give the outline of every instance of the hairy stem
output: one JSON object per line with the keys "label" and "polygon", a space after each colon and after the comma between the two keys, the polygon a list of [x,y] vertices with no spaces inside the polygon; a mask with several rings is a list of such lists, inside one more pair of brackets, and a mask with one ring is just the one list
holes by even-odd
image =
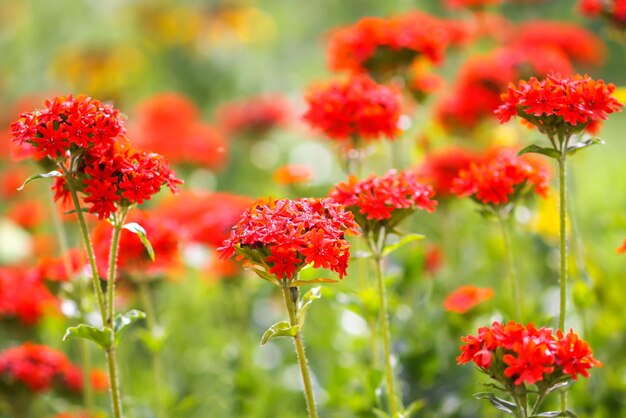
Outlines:
{"label": "hairy stem", "polygon": [[[299,329],[294,337],[294,342],[298,361],[302,376],[307,407],[309,418],[318,418],[312,387],[311,377],[305,353],[301,332]],[[299,321],[299,317],[297,303],[297,298],[294,298],[290,287],[283,287],[282,291],[285,304],[289,314],[290,324],[292,326],[298,325]]]}

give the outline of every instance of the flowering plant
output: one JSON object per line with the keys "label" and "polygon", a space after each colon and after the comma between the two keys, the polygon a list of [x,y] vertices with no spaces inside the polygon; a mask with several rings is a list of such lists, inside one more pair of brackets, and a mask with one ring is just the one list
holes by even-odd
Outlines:
{"label": "flowering plant", "polygon": [[532,323],[525,326],[512,321],[504,325],[495,321],[491,327],[481,327],[476,335],[469,335],[461,339],[466,344],[461,347],[461,355],[457,357],[457,364],[474,363],[496,383],[493,387],[509,394],[514,403],[496,397],[493,393],[482,393],[474,396],[489,399],[495,407],[517,417],[561,416],[574,416],[568,411],[567,415],[550,412],[539,415],[539,409],[546,396],[557,389],[567,385],[572,380],[577,381],[579,374],[587,378],[591,367],[601,367],[602,363],[595,359],[588,343],[580,339],[573,330],[566,334],[559,330],[554,334],[551,328],[536,328]]}

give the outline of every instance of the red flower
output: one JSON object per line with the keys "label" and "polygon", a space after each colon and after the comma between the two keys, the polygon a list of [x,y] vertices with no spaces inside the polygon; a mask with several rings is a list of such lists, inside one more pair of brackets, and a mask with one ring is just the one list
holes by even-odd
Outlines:
{"label": "red flower", "polygon": [[580,0],[579,5],[579,9],[581,13],[591,17],[601,16],[608,20],[612,24],[618,28],[622,29],[626,27],[626,0]]}
{"label": "red flower", "polygon": [[479,9],[484,8],[490,6],[498,5],[504,2],[504,0],[445,0],[446,6],[451,9],[466,8],[474,8]]}
{"label": "red flower", "polygon": [[460,197],[470,197],[482,204],[503,205],[515,200],[525,193],[526,186],[533,186],[535,192],[544,198],[548,192],[548,169],[537,160],[527,156],[517,157],[504,150],[497,153],[495,157],[480,164],[472,163],[469,168],[459,172],[458,177],[453,180],[451,191]]}
{"label": "red flower", "polygon": [[493,289],[489,288],[479,288],[469,285],[467,286],[462,286],[457,289],[448,295],[444,301],[444,309],[449,312],[464,313],[481,303],[489,300],[493,297],[494,293]]}
{"label": "red flower", "polygon": [[32,326],[38,323],[46,313],[57,308],[59,304],[58,299],[53,295],[49,291],[42,281],[42,278],[37,269],[15,269],[2,268],[0,271],[0,318],[18,319],[23,325]]}
{"label": "red flower", "polygon": [[[0,377],[4,380],[14,384],[24,385],[34,392],[44,392],[50,390],[56,382],[65,385],[67,376],[71,379],[75,376],[75,368],[63,353],[43,345],[37,345],[26,342],[22,345],[7,349],[0,353]],[[71,384],[66,388],[72,389]]]}
{"label": "red flower", "polygon": [[218,250],[222,259],[227,259],[237,253],[248,262],[265,268],[268,273],[281,280],[293,280],[300,269],[309,263],[313,263],[314,267],[324,267],[339,274],[340,279],[345,276],[348,263],[350,245],[344,238],[345,231],[358,234],[358,227],[349,212],[345,212],[339,205],[327,199],[304,199],[294,200],[282,199],[265,203],[257,203],[243,214],[240,220],[233,228],[229,237]]}
{"label": "red flower", "polygon": [[225,164],[228,144],[220,131],[214,127],[201,121],[199,117],[200,112],[192,101],[178,93],[161,93],[148,98],[139,105],[137,111],[137,123],[129,128],[133,139],[139,147],[157,152],[173,163],[190,163],[213,169],[220,169]]}
{"label": "red flower", "polygon": [[[311,127],[321,131],[330,138],[346,142],[352,140],[370,140],[385,136],[391,139],[395,137],[398,131],[398,121],[400,114],[400,96],[397,91],[389,87],[379,84],[364,76],[350,78],[342,82],[336,81],[324,86],[313,87],[309,92],[306,98],[308,108],[303,117]],[[355,143],[347,146],[354,147]]]}
{"label": "red flower", "polygon": [[626,253],[626,240],[624,240],[623,244],[619,247],[617,249],[617,253]]}
{"label": "red flower", "polygon": [[[336,184],[329,195],[332,200],[348,208],[357,216],[357,221],[361,218],[362,228],[367,232],[370,228],[363,224],[371,220],[375,222],[390,219],[396,213],[402,210],[422,209],[431,212],[435,209],[437,202],[431,199],[434,193],[431,187],[418,182],[415,175],[407,171],[399,172],[391,170],[382,177],[371,176],[364,180],[359,181],[356,177],[350,176],[348,181]],[[358,214],[363,215],[359,218]]]}
{"label": "red flower", "polygon": [[437,196],[442,197],[450,196],[453,181],[461,170],[468,169],[473,162],[477,162],[482,158],[474,152],[458,147],[451,147],[433,151],[426,155],[425,159],[415,170],[418,177],[427,183],[431,184]]}
{"label": "red flower", "polygon": [[[504,326],[494,321],[491,328],[485,327],[479,329],[477,337],[470,335],[461,339],[465,343],[461,348],[461,354],[457,359],[458,365],[473,361],[493,378],[507,386],[511,384],[518,385],[531,384],[546,381],[549,387],[551,382],[557,382],[565,378],[577,379],[578,374],[588,377],[588,369],[594,366],[601,367],[601,363],[593,358],[593,354],[587,343],[581,340],[571,329],[566,336],[559,330],[555,338],[551,328],[536,329],[531,323],[525,326],[511,322]],[[495,361],[503,363],[506,367],[492,367]]]}
{"label": "red flower", "polygon": [[312,170],[309,166],[297,164],[289,164],[278,168],[274,173],[273,179],[277,184],[287,185],[301,183],[306,183],[310,181],[312,177]]}
{"label": "red flower", "polygon": [[601,80],[596,81],[587,76],[576,75],[572,77],[564,77],[559,74],[551,74],[541,81],[533,77],[528,81],[520,80],[517,85],[510,84],[508,92],[502,95],[503,104],[496,112],[501,122],[505,123],[513,116],[518,115],[527,120],[542,132],[555,137],[561,132],[575,133],[581,130],[592,121],[598,121],[606,119],[608,114],[619,111],[623,106],[612,95],[616,87],[612,84],[606,84]]}
{"label": "red flower", "polygon": [[223,105],[217,111],[217,117],[225,131],[231,134],[254,137],[256,138],[261,137],[269,133],[272,129],[286,125],[290,117],[291,111],[291,106],[283,97],[276,96],[271,96],[251,97],[239,102],[235,102]]}

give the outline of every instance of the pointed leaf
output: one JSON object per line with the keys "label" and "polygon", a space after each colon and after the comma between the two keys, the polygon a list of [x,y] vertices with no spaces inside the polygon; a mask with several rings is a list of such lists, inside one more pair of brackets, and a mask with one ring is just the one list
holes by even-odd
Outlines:
{"label": "pointed leaf", "polygon": [[421,240],[425,238],[425,236],[420,234],[410,234],[403,236],[400,240],[393,244],[384,247],[383,252],[383,256],[386,256],[394,251],[411,242]]}
{"label": "pointed leaf", "polygon": [[[71,209],[73,210],[70,210],[63,212],[64,215],[68,215],[73,214],[77,212],[76,209]],[[81,208],[80,211],[84,213],[89,213],[89,209],[87,208]]]}
{"label": "pointed leaf", "polygon": [[155,260],[155,254],[152,246],[147,236],[145,229],[137,223],[133,222],[123,225],[123,228],[137,235],[144,246],[149,255],[150,259],[153,261]]}
{"label": "pointed leaf", "polygon": [[423,399],[421,399],[413,402],[400,414],[401,418],[409,418],[419,411],[425,407],[426,403]]}
{"label": "pointed leaf", "polygon": [[502,411],[512,415],[516,415],[517,406],[513,403],[502,399],[497,397],[493,393],[489,392],[483,392],[472,395],[477,399],[488,399],[495,408]]}
{"label": "pointed leaf", "polygon": [[112,332],[110,328],[106,327],[101,329],[91,325],[83,324],[79,324],[77,327],[68,327],[62,341],[65,341],[69,338],[83,338],[92,341],[105,350],[108,350],[113,344]]}
{"label": "pointed leaf", "polygon": [[554,159],[559,159],[561,155],[559,151],[552,148],[547,148],[538,146],[538,145],[533,144],[526,147],[519,151],[517,155],[520,156],[527,153],[536,153],[544,155]]}
{"label": "pointed leaf", "polygon": [[390,418],[390,415],[381,409],[375,408],[372,410],[376,418]]}
{"label": "pointed leaf", "polygon": [[285,321],[282,321],[275,324],[266,331],[262,337],[261,345],[265,345],[269,340],[279,337],[294,337],[297,333],[299,329],[298,325],[291,326],[289,322]]}
{"label": "pointed leaf", "polygon": [[255,272],[259,277],[267,281],[268,281],[276,286],[280,287],[280,285],[279,281],[275,277],[264,271],[257,268],[252,268],[251,270]]}
{"label": "pointed leaf", "polygon": [[585,148],[598,144],[603,144],[605,143],[602,139],[598,138],[590,138],[580,141],[579,141],[567,147],[567,155],[574,155],[579,151]]}
{"label": "pointed leaf", "polygon": [[340,281],[336,279],[326,278],[314,278],[316,279],[306,280],[297,280],[290,283],[291,288],[292,287],[296,287],[310,284],[321,283],[336,283]]}
{"label": "pointed leaf", "polygon": [[117,314],[114,319],[113,324],[115,332],[115,345],[119,344],[120,339],[122,334],[130,325],[139,320],[146,318],[146,314],[144,312],[134,309],[133,309],[123,314]]}
{"label": "pointed leaf", "polygon": [[308,291],[302,298],[302,299],[299,303],[299,324],[301,330],[304,325],[306,314],[308,310],[314,301],[321,298],[321,287],[317,286]]}
{"label": "pointed leaf", "polygon": [[35,180],[43,178],[48,178],[63,177],[63,174],[61,172],[54,170],[56,171],[51,171],[47,173],[39,173],[32,175],[26,179],[24,183],[16,190],[20,191],[23,190],[26,185]]}

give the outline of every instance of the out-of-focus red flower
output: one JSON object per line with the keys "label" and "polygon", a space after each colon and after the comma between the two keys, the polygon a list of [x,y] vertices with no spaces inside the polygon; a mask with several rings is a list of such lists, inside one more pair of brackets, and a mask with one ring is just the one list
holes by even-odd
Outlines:
{"label": "out-of-focus red flower", "polygon": [[462,286],[449,294],[445,298],[443,306],[446,311],[458,313],[465,313],[479,304],[493,298],[494,292],[492,288],[480,288],[470,285]]}
{"label": "out-of-focus red flower", "polygon": [[39,200],[30,199],[28,200],[22,200],[12,203],[8,208],[6,214],[7,217],[16,224],[27,230],[31,231],[35,229],[44,221],[46,214],[46,208],[44,208],[43,203]]}
{"label": "out-of-focus red flower", "polygon": [[108,376],[106,371],[99,369],[91,369],[90,372],[90,383],[92,387],[95,391],[102,392],[108,390],[109,386],[109,381]]}
{"label": "out-of-focus red flower", "polygon": [[[163,218],[157,213],[135,210],[126,218],[126,223],[136,223],[143,227],[155,253],[155,261],[151,260],[147,251],[137,234],[131,232],[127,230],[122,231],[119,244],[118,267],[122,276],[127,275],[133,277],[150,277],[162,275],[177,265],[179,257],[178,245],[179,237],[174,224]],[[109,223],[101,222],[92,230],[91,237],[98,264],[98,269],[104,278],[108,268],[108,256],[111,243],[113,228]]]}
{"label": "out-of-focus red flower", "polygon": [[421,12],[412,12],[396,17],[386,18],[367,17],[350,26],[337,29],[330,36],[327,54],[330,68],[335,71],[347,71],[353,74],[367,72],[375,78],[386,78],[407,68],[416,57],[423,56],[435,63],[440,63],[447,48],[451,45],[462,42],[464,35],[460,26]]}
{"label": "out-of-focus red flower", "polygon": [[481,9],[486,7],[500,5],[505,1],[503,0],[445,0],[446,6],[451,9],[465,8],[472,9]]}
{"label": "out-of-focus red flower", "polygon": [[354,176],[350,176],[347,182],[342,182],[335,185],[329,194],[330,198],[353,212],[357,221],[366,233],[370,230],[368,220],[376,223],[386,219],[389,227],[395,224],[393,217],[396,213],[411,211],[421,209],[430,212],[434,211],[437,204],[432,198],[434,194],[432,187],[418,182],[414,173],[406,171],[399,172],[395,170],[391,170],[382,177],[371,176],[364,180],[359,180]]}
{"label": "out-of-focus red flower", "polygon": [[435,245],[428,245],[425,250],[424,267],[425,273],[432,276],[437,273],[441,269],[443,262],[444,255],[442,250],[439,246]]}
{"label": "out-of-focus red flower", "polygon": [[[13,347],[0,352],[0,378],[10,385],[23,385],[34,392],[45,392],[50,390],[56,385],[63,389],[74,389],[76,381],[76,368],[63,353],[46,346],[33,344],[28,342],[19,346]],[[69,381],[70,386],[66,386]]]}
{"label": "out-of-focus red flower", "polygon": [[233,228],[229,237],[218,250],[222,259],[227,259],[237,254],[248,263],[263,268],[267,274],[277,279],[291,281],[305,265],[311,264],[316,268],[322,267],[337,273],[341,279],[345,276],[350,254],[350,243],[344,239],[345,232],[359,234],[358,227],[351,213],[329,199],[311,199],[292,200],[284,199],[261,203],[257,203],[243,214],[240,220]]}
{"label": "out-of-focus red flower", "polygon": [[278,168],[274,173],[273,178],[276,183],[284,185],[294,184],[301,183],[306,183],[310,181],[313,175],[312,170],[309,166],[298,164],[289,164]]}
{"label": "out-of-focus red flower", "polygon": [[220,246],[223,241],[228,238],[231,228],[241,217],[244,211],[252,205],[254,200],[250,197],[221,192],[186,191],[165,201],[154,210],[160,219],[166,219],[174,224],[178,235],[183,241],[199,243],[214,247]]}
{"label": "out-of-focus red flower", "polygon": [[286,99],[277,95],[267,95],[269,96],[253,97],[237,102],[229,103],[222,106],[217,110],[217,119],[226,132],[232,135],[246,136],[256,138],[262,137],[274,129],[280,127],[285,126],[289,120],[291,115],[291,106]]}
{"label": "out-of-focus red flower", "polygon": [[539,75],[544,77],[551,69],[566,74],[572,71],[571,65],[566,55],[560,49],[538,45],[526,45],[522,47],[511,45],[494,51],[485,56],[471,58],[463,64],[459,71],[459,75],[449,95],[443,98],[436,106],[436,117],[443,126],[450,130],[471,130],[477,126],[483,121],[494,117],[494,112],[502,102],[500,96],[504,93],[510,80],[519,79],[521,74]]}
{"label": "out-of-focus red flower", "polygon": [[469,168],[460,171],[452,184],[451,192],[460,197],[469,197],[482,204],[498,206],[514,202],[528,192],[528,188],[532,187],[536,193],[543,197],[547,195],[549,188],[548,182],[549,178],[549,172],[546,166],[539,160],[526,156],[517,157],[507,150],[503,150],[481,163],[471,163]]}
{"label": "out-of-focus red flower", "polygon": [[607,119],[607,115],[621,110],[623,106],[612,95],[616,87],[611,83],[605,84],[603,80],[596,81],[587,76],[576,75],[572,77],[565,77],[558,74],[549,74],[546,78],[539,80],[533,77],[529,81],[521,80],[515,85],[511,83],[508,88],[508,92],[502,95],[503,104],[497,109],[496,114],[501,122],[505,123],[515,116],[521,116],[540,131],[554,138],[558,138],[560,134],[567,132],[571,134],[582,131],[586,125],[593,121],[601,121]]}
{"label": "out-of-focus red flower", "polygon": [[0,268],[0,318],[17,319],[23,324],[28,326],[32,326],[38,323],[46,313],[57,309],[59,302],[57,298],[53,296],[43,283],[40,275],[37,269],[11,268]]}
{"label": "out-of-focus red flower", "polygon": [[622,29],[626,27],[626,0],[579,0],[579,9],[581,13],[590,17],[594,17],[601,16],[618,28]]}
{"label": "out-of-focus red flower", "polygon": [[[533,324],[523,325],[509,322],[506,326],[494,321],[491,328],[487,327],[480,328],[476,336],[470,335],[461,339],[466,344],[461,347],[461,355],[457,357],[457,364],[464,364],[472,361],[497,381],[509,385],[513,384],[518,386],[526,384],[530,385],[540,382],[550,383],[568,379],[577,380],[578,374],[588,377],[588,369],[592,367],[601,367],[602,363],[595,359],[589,345],[580,339],[571,329],[566,336],[559,330],[555,336],[550,328],[535,328]],[[496,362],[498,366],[492,367]]]}
{"label": "out-of-focus red flower", "polygon": [[30,175],[29,171],[24,167],[20,166],[4,171],[0,175],[0,196],[3,198],[10,198],[15,197],[19,193],[18,189]]}
{"label": "out-of-focus red flower", "polygon": [[421,180],[433,186],[435,192],[439,199],[450,196],[453,179],[457,177],[460,171],[469,168],[471,164],[479,161],[483,158],[476,153],[469,150],[458,147],[450,147],[433,151],[427,155],[422,163],[414,171]]}
{"label": "out-of-focus red flower", "polygon": [[[79,248],[71,248],[67,254],[56,257],[41,257],[39,260],[38,267],[42,278],[46,280],[61,282],[65,282],[69,281],[74,273],[79,272],[85,261],[85,257]],[[66,262],[70,264],[66,267]],[[68,272],[68,266],[71,271]]]}
{"label": "out-of-focus red flower", "polygon": [[364,140],[373,140],[385,135],[389,139],[394,138],[398,132],[398,121],[401,109],[401,98],[399,92],[392,88],[378,84],[366,76],[351,77],[344,81],[335,81],[325,85],[311,87],[306,97],[307,111],[302,117],[310,126],[322,132],[330,138],[340,141],[348,148],[355,148],[358,144],[352,143]]}
{"label": "out-of-focus red flower", "polygon": [[621,246],[617,248],[617,253],[626,253],[626,239]]}
{"label": "out-of-focus red flower", "polygon": [[555,21],[534,20],[529,22],[521,24],[517,29],[515,34],[513,43],[521,48],[528,47],[535,47],[539,45],[556,48],[560,50],[573,62],[577,64],[592,66],[597,66],[602,64],[605,58],[606,52],[606,47],[603,41],[596,35],[592,32],[580,26],[571,23]]}
{"label": "out-of-focus red flower", "polygon": [[185,163],[194,164],[213,169],[219,169],[223,167],[226,161],[227,149],[228,145],[222,134],[217,128],[202,122],[199,118],[199,110],[189,99],[179,93],[162,93],[151,97],[140,104],[136,112],[137,122],[130,129],[133,140],[141,148],[151,150],[165,156],[173,163]]}

